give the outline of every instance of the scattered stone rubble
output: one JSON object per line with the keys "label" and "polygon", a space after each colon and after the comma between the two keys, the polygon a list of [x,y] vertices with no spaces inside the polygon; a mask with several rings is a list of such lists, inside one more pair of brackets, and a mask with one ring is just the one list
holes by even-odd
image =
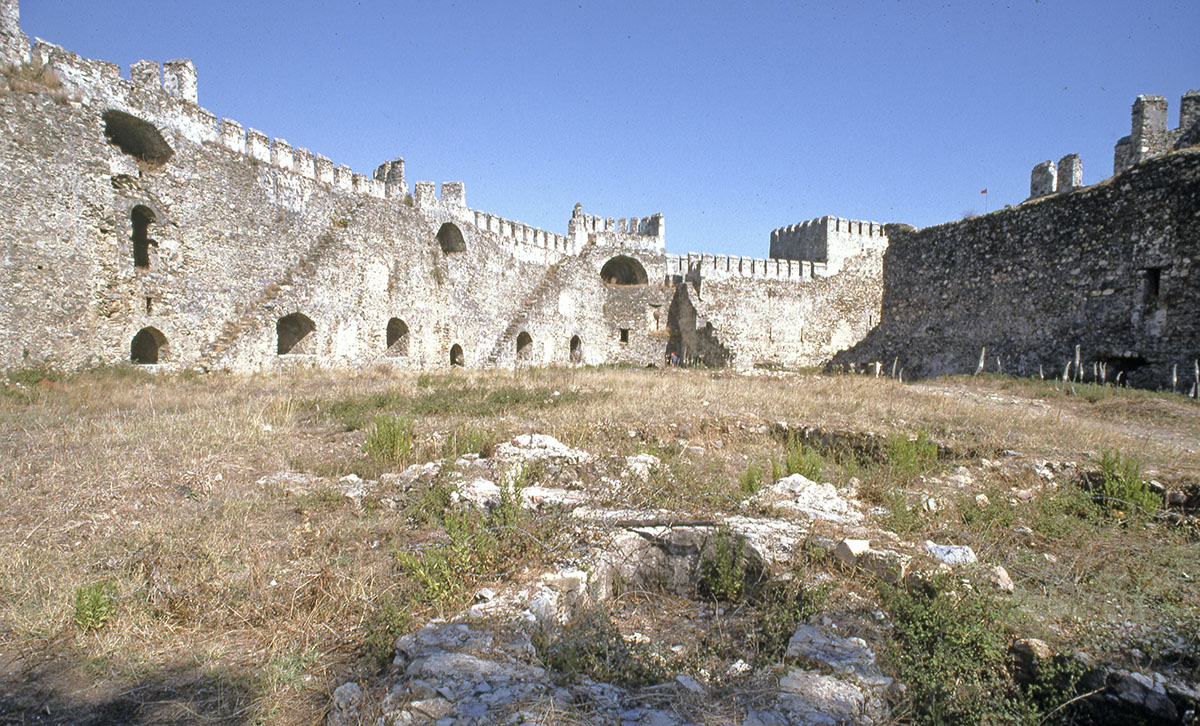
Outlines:
{"label": "scattered stone rubble", "polygon": [[[794,475],[779,479],[748,500],[747,512],[707,520],[661,510],[623,510],[604,507],[597,492],[612,488],[614,480],[650,477],[662,464],[654,456],[603,457],[566,446],[550,436],[529,433],[494,447],[490,457],[464,456],[445,475],[460,506],[494,508],[519,467],[540,466],[544,480],[561,486],[529,486],[519,490],[523,507],[561,507],[593,534],[591,548],[558,569],[527,578],[498,592],[482,589],[472,606],[446,620],[435,620],[398,640],[393,676],[379,706],[381,726],[432,724],[539,724],[545,712],[584,714],[591,723],[627,726],[665,726],[701,722],[695,704],[704,700],[709,684],[687,675],[655,687],[652,695],[582,678],[569,683],[556,678],[537,657],[532,638],[612,599],[617,588],[654,590],[685,597],[694,596],[705,552],[711,552],[719,525],[741,537],[748,565],[766,572],[783,568],[805,545],[826,550],[843,567],[864,576],[913,586],[939,570],[1008,593],[1015,587],[1004,568],[982,562],[971,548],[945,542],[904,543],[893,533],[865,528],[863,506],[847,490]],[[843,631],[837,619],[822,613],[799,627],[788,642],[785,666],[755,668],[742,661],[728,664],[728,673],[770,685],[742,704],[743,724],[886,724],[889,698],[900,687],[878,669],[875,650],[852,623]],[[1089,665],[1089,681],[1112,707],[1167,722],[1187,723],[1187,705],[1200,702],[1196,686],[1162,676]],[[380,483],[348,477],[332,482],[286,472],[260,481],[295,493],[332,485],[356,501]],[[366,697],[356,684],[348,683],[335,690],[328,721],[334,725],[357,723]],[[1013,645],[1014,662],[1028,670],[1036,660],[1055,657],[1046,644],[1026,638]],[[442,471],[440,463],[413,466],[387,480],[387,484],[427,482]],[[974,482],[971,471],[962,467],[942,476],[941,484],[962,487]],[[1031,465],[1037,477],[1048,484],[1056,479],[1055,465],[1038,461]],[[828,537],[829,527],[852,536]],[[777,516],[750,516],[768,510]]]}

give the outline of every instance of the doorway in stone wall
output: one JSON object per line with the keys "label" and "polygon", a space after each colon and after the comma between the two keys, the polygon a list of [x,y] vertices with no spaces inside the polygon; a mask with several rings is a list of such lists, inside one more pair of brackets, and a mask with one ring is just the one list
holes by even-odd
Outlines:
{"label": "doorway in stone wall", "polygon": [[579,363],[582,359],[582,342],[579,335],[573,335],[569,342],[569,358],[571,363]]}
{"label": "doorway in stone wall", "polygon": [[146,327],[139,331],[132,339],[130,357],[132,363],[140,365],[149,365],[158,364],[161,358],[165,355],[167,343],[166,337],[160,331],[153,327]]}
{"label": "doorway in stone wall", "polygon": [[315,329],[315,323],[304,314],[296,312],[280,318],[277,322],[277,355],[305,353],[304,349],[297,349],[301,342]]}
{"label": "doorway in stone wall", "polygon": [[533,347],[531,335],[526,331],[522,331],[518,336],[516,340],[516,352],[517,360],[521,362],[528,362],[532,357]]}
{"label": "doorway in stone wall", "polygon": [[450,350],[450,365],[453,367],[465,367],[465,358],[463,348],[458,344],[454,344]]}
{"label": "doorway in stone wall", "polygon": [[408,327],[404,321],[398,318],[391,318],[388,322],[386,332],[387,356],[407,356],[409,345],[409,331]]}

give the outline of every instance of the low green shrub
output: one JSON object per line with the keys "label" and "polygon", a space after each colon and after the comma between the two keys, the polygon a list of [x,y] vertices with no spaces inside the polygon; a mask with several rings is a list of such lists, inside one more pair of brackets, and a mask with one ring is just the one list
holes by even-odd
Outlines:
{"label": "low green shrub", "polygon": [[742,476],[739,482],[741,492],[747,496],[751,496],[757,493],[762,486],[762,472],[756,467],[752,465],[748,465],[746,471]]}
{"label": "low green shrub", "polygon": [[776,660],[783,655],[792,636],[801,623],[823,610],[833,589],[832,583],[826,583],[815,588],[805,585],[801,578],[778,579],[766,585],[756,599],[757,613],[757,648],[760,661],[764,663]]}
{"label": "low green shrub", "polygon": [[1097,496],[1101,497],[1101,503],[1105,510],[1128,510],[1132,514],[1155,514],[1163,508],[1163,499],[1161,495],[1151,490],[1141,475],[1141,463],[1135,458],[1124,456],[1118,451],[1107,450],[1102,453],[1099,463],[1100,471],[1100,487]]}
{"label": "low green shrub", "polygon": [[81,630],[100,630],[116,613],[116,592],[114,586],[104,581],[98,581],[89,585],[80,587],[75,590],[74,603],[74,622]]}
{"label": "low green shrub", "polygon": [[712,554],[702,555],[698,591],[701,596],[714,600],[729,602],[736,602],[742,600],[745,577],[746,561],[743,538],[724,527],[719,527],[714,537]]}
{"label": "low green shrub", "polygon": [[929,440],[925,430],[920,430],[914,440],[903,434],[894,434],[888,438],[886,449],[887,464],[894,474],[901,477],[910,478],[929,473],[935,468],[937,461],[937,445]]}
{"label": "low green shrub", "polygon": [[606,610],[598,608],[583,613],[555,631],[544,631],[534,636],[534,644],[540,657],[547,666],[570,679],[582,676],[623,687],[632,688],[660,683],[671,677],[664,664],[643,645],[630,643],[620,633]]}
{"label": "low green shrub", "polygon": [[789,435],[785,457],[786,475],[799,474],[810,480],[817,482],[822,481],[825,463],[820,453],[810,447],[805,447],[799,438],[794,435]]}
{"label": "low green shrub", "polygon": [[389,415],[378,415],[367,429],[363,449],[366,454],[377,463],[392,464],[406,464],[411,461],[415,450],[413,428],[413,423],[411,419]]}

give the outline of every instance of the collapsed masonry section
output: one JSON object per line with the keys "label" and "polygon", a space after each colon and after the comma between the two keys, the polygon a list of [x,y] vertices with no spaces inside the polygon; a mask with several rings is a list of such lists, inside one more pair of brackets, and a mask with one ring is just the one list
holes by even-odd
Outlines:
{"label": "collapsed masonry section", "polygon": [[1180,126],[1172,130],[1167,128],[1168,118],[1168,103],[1165,97],[1158,95],[1139,95],[1132,106],[1131,119],[1131,134],[1120,139],[1114,147],[1114,175],[1143,160],[1164,154],[1170,151],[1200,145],[1200,90],[1191,90],[1181,97]]}

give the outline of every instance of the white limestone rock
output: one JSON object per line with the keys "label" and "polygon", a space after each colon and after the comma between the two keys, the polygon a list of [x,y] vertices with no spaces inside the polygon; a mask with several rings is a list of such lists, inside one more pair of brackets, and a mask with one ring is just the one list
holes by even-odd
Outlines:
{"label": "white limestone rock", "polygon": [[755,503],[770,504],[784,510],[796,513],[809,518],[822,520],[840,524],[859,524],[865,517],[858,509],[855,503],[843,497],[837,488],[831,483],[816,483],[799,474],[794,474],[780,479],[773,484],[763,489],[749,500]]}
{"label": "white limestone rock", "polygon": [[925,544],[925,549],[934,559],[951,566],[974,564],[978,558],[971,547],[962,545],[939,545],[927,540]]}

